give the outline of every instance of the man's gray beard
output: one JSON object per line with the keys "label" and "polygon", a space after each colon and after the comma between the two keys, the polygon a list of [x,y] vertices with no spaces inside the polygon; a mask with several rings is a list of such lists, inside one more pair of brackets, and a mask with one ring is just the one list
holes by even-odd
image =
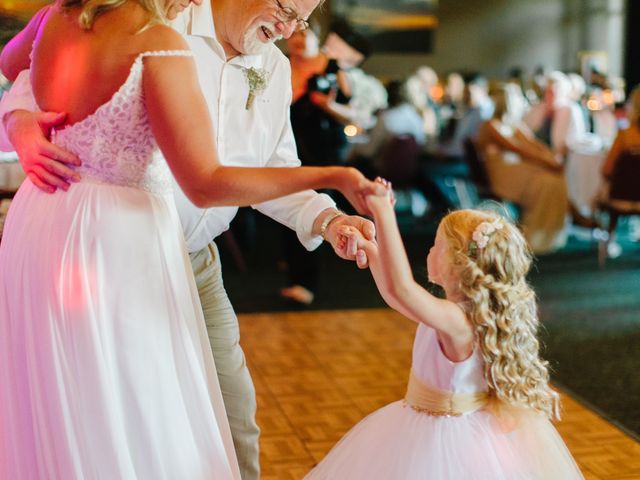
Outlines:
{"label": "man's gray beard", "polygon": [[262,53],[265,49],[269,43],[262,43],[258,38],[258,29],[256,29],[247,32],[244,37],[243,48],[244,46],[244,54],[252,55]]}
{"label": "man's gray beard", "polygon": [[[245,33],[243,41],[244,54],[250,55],[254,55],[259,54],[265,51],[268,47],[270,45],[280,37],[277,37],[270,41],[266,43],[264,43],[258,39],[258,31],[262,25],[259,25],[256,29],[250,30],[246,33]],[[265,25],[272,33],[274,29],[272,25]]]}

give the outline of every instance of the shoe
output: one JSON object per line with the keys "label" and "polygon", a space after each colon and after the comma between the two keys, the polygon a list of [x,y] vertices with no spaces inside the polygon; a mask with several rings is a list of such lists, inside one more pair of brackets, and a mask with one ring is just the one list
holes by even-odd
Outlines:
{"label": "shoe", "polygon": [[281,289],[280,292],[280,296],[287,299],[306,306],[311,305],[314,299],[314,293],[304,287],[300,285],[293,285],[293,286]]}

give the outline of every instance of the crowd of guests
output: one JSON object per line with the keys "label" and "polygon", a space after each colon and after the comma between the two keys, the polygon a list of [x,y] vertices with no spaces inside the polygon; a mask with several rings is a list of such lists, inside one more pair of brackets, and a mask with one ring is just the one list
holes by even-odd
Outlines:
{"label": "crowd of guests", "polygon": [[578,205],[570,198],[566,168],[570,155],[577,154],[604,156],[612,150],[603,168],[603,184],[611,172],[611,165],[621,148],[627,148],[629,142],[638,142],[632,95],[630,121],[624,111],[624,95],[618,80],[605,84],[599,75],[586,81],[580,74],[538,71],[528,82],[524,80],[521,70],[513,68],[506,81],[489,79],[477,72],[465,73],[452,72],[442,79],[429,66],[421,66],[409,77],[387,83],[387,106],[378,111],[373,127],[364,128],[366,142],[353,142],[346,158],[371,178],[380,172],[381,160],[386,145],[399,136],[411,135],[420,147],[423,166],[416,174],[415,186],[424,194],[437,215],[457,205],[438,186],[437,179],[431,178],[429,165],[436,163],[442,165],[465,164],[465,143],[471,141],[486,171],[492,192],[497,198],[515,203],[519,212],[519,222],[532,249],[539,254],[555,251],[564,245],[570,224],[589,229],[599,228],[590,205]]}
{"label": "crowd of guests", "polygon": [[[448,211],[463,205],[457,192],[451,193],[450,181],[452,177],[471,183],[468,164],[469,148],[473,148],[485,171],[492,197],[515,204],[519,224],[533,251],[538,254],[553,252],[565,244],[571,224],[594,230],[599,227],[590,205],[577,204],[570,196],[567,162],[572,154],[608,156],[602,167],[602,182],[605,187],[619,151],[640,143],[640,133],[637,127],[637,96],[631,96],[630,121],[619,106],[624,105],[624,93],[619,80],[608,80],[596,71],[587,81],[581,74],[538,69],[527,79],[520,68],[512,68],[504,79],[489,79],[480,72],[462,71],[440,76],[430,66],[420,66],[408,77],[381,80],[367,73],[362,65],[371,52],[371,45],[342,20],[332,22],[326,36],[312,20],[309,29],[296,32],[280,45],[290,60],[292,90],[291,123],[299,158],[307,166],[354,165],[369,178],[389,174],[387,165],[399,140],[405,146],[409,137],[414,147],[398,149],[397,155],[419,155],[419,160],[412,175],[412,193],[418,193],[425,207],[417,209],[423,220],[438,220]],[[279,294],[284,298],[303,305],[312,304],[316,293],[320,271],[317,252],[307,252],[291,230],[283,229],[282,258],[289,279]],[[340,198],[335,198],[339,205],[349,208]]]}

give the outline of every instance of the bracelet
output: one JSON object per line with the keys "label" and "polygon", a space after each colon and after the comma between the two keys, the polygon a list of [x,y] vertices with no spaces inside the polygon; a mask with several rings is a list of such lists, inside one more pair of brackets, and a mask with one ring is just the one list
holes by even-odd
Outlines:
{"label": "bracelet", "polygon": [[327,215],[324,219],[320,227],[320,235],[323,240],[326,240],[325,236],[328,226],[338,217],[346,215],[343,211],[335,210],[335,211]]}

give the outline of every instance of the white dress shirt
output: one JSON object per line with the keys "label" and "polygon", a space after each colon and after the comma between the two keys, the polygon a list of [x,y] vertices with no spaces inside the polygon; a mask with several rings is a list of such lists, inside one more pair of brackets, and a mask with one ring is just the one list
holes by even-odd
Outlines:
{"label": "white dress shirt", "polygon": [[[174,23],[174,28],[183,34],[194,53],[200,84],[211,115],[220,162],[224,165],[246,167],[295,167],[300,165],[290,122],[291,84],[290,66],[286,58],[275,45],[270,45],[260,55],[241,55],[227,61],[224,50],[216,38],[210,1],[204,1],[200,6],[192,5]],[[301,243],[311,251],[322,243],[321,237],[312,235],[313,220],[325,209],[336,206],[329,196],[309,190],[252,206],[277,221],[295,230]],[[220,207],[201,209],[193,206],[176,183],[174,195],[183,228],[188,250],[194,252],[204,248],[211,240],[227,230],[237,211],[238,207]],[[35,110],[28,74],[21,74],[10,91],[4,97],[0,106],[0,119],[5,113],[18,109]],[[245,76],[245,68],[263,68],[268,74],[268,85],[255,99],[249,111],[245,107],[249,89]],[[0,149],[13,150],[6,142],[0,142]]]}

